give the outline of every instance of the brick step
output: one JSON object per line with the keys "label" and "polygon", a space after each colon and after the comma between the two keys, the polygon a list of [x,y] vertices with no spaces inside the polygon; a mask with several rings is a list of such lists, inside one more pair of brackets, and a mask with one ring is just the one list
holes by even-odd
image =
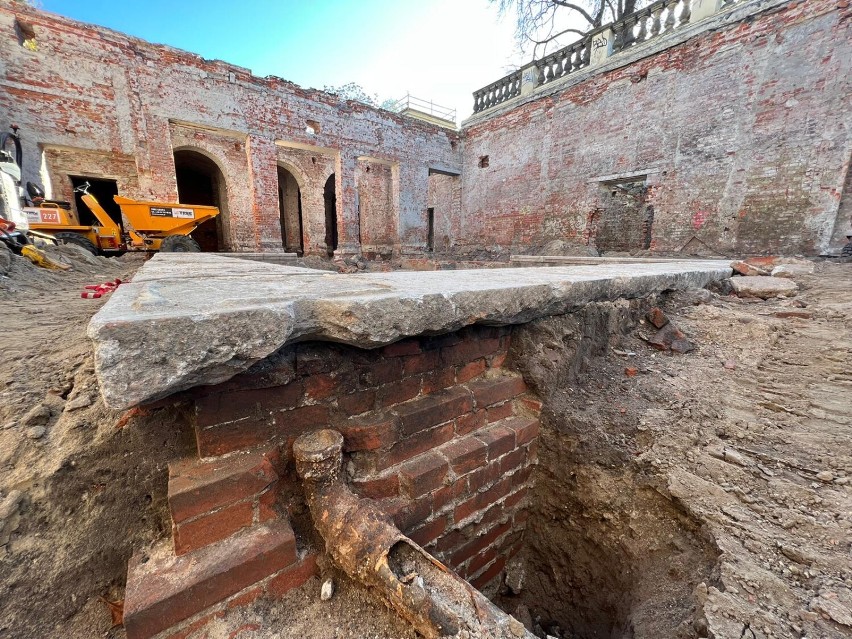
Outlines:
{"label": "brick step", "polygon": [[[147,554],[138,553],[132,557],[129,565],[124,607],[124,624],[128,639],[147,639],[264,580],[278,574],[287,575],[299,566],[294,534],[288,522],[282,519],[254,526],[221,542],[182,556],[174,556],[168,543],[161,544]],[[287,589],[298,586],[290,578]]]}
{"label": "brick step", "polygon": [[168,501],[173,522],[174,551],[178,556],[226,538],[243,528],[272,519],[275,515],[273,507],[280,468],[279,456],[276,448],[262,451],[242,452],[228,457],[203,461],[196,458],[190,458],[171,463],[169,469]]}

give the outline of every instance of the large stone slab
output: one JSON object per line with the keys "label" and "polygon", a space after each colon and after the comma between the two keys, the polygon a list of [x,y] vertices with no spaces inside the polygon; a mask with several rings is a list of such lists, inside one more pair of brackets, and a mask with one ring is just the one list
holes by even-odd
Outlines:
{"label": "large stone slab", "polygon": [[227,258],[211,254],[159,254],[143,266],[130,283],[121,285],[90,323],[88,333],[94,341],[97,371],[104,400],[112,407],[125,408],[196,386],[225,381],[288,343],[312,339],[334,341],[368,348],[386,344],[407,336],[447,333],[476,322],[494,325],[523,323],[540,317],[566,313],[589,302],[641,296],[668,289],[697,288],[732,275],[728,262],[701,261],[557,267],[378,273],[348,275]]}
{"label": "large stone slab", "polygon": [[731,278],[731,284],[733,289],[736,294],[742,297],[755,297],[766,299],[777,297],[788,297],[796,295],[798,288],[796,283],[788,279],[765,276],[744,276]]}

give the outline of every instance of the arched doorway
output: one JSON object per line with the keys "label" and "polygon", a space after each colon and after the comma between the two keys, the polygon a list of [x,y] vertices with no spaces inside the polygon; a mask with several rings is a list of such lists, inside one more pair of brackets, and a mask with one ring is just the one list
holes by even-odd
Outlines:
{"label": "arched doorway", "polygon": [[202,224],[191,234],[203,251],[208,252],[216,252],[227,248],[227,234],[225,230],[227,221],[227,202],[225,180],[219,167],[215,162],[201,153],[187,149],[174,151],[175,169],[179,202],[186,204],[206,205],[219,207],[220,215]]}
{"label": "arched doorway", "polygon": [[326,183],[324,189],[325,223],[326,230],[325,241],[327,249],[330,256],[338,247],[337,209],[336,200],[336,187],[335,174],[331,174]]}
{"label": "arched doorway", "polygon": [[302,206],[301,193],[298,182],[290,171],[279,165],[277,169],[278,177],[278,186],[279,206],[282,241],[285,251],[303,254],[302,213]]}

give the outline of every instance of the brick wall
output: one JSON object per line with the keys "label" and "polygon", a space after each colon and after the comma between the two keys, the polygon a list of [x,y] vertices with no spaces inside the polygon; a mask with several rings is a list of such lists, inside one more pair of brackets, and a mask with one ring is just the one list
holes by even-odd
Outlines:
{"label": "brick wall", "polygon": [[[538,401],[527,392],[521,377],[503,367],[510,339],[508,330],[479,327],[442,337],[405,340],[373,352],[327,344],[301,345],[281,353],[223,385],[209,389],[195,399],[194,423],[199,455],[209,459],[252,448],[280,446],[287,467],[293,440],[304,432],[323,427],[337,428],[344,436],[349,481],[357,493],[379,500],[394,516],[401,529],[480,585],[494,577],[520,541],[524,526],[524,501],[536,455]],[[254,493],[242,502],[240,514],[243,522],[251,522]]]}
{"label": "brick wall", "polygon": [[321,428],[335,428],[344,435],[345,479],[356,493],[375,500],[407,534],[481,589],[496,584],[509,558],[520,550],[527,519],[527,498],[537,460],[540,402],[528,391],[521,376],[506,366],[511,329],[473,326],[448,335],[407,339],[373,351],[326,343],[307,343],[284,348],[223,385],[196,388],[181,396],[192,404],[191,417],[198,449],[169,466],[168,502],[172,520],[172,538],[130,561],[124,619],[129,639],[144,639],[170,628],[175,638],[227,609],[265,593],[279,597],[315,573],[316,548],[305,525],[306,508],[292,459],[292,443],[302,433]]}
{"label": "brick wall", "polygon": [[[829,247],[852,149],[852,29],[847,2],[831,0],[791,3],[741,22],[727,24],[628,65],[571,82],[565,89],[488,118],[476,119],[464,132],[462,222],[458,248],[473,251],[482,246],[527,250],[553,239],[585,242],[600,205],[599,183],[617,176],[648,175],[648,201],[654,208],[651,249],[675,252],[695,238],[717,250],[748,253],[790,252],[817,253]],[[489,157],[488,167],[478,166],[483,156]]]}
{"label": "brick wall", "polygon": [[[276,77],[258,78],[244,68],[129,37],[107,29],[62,18],[19,3],[0,1],[0,58],[4,62],[0,85],[0,127],[19,124],[25,149],[24,180],[50,182],[56,195],[67,193],[70,175],[117,175],[123,195],[138,199],[174,200],[176,196],[172,135],[177,134],[183,147],[197,149],[215,162],[224,176],[228,207],[223,214],[229,250],[282,250],[278,202],[276,160],[283,148],[307,151],[311,157],[328,157],[344,170],[337,177],[339,233],[348,250],[358,251],[360,222],[355,199],[355,158],[366,156],[380,158],[419,178],[399,181],[391,215],[381,206],[375,212],[381,220],[365,220],[366,228],[376,228],[401,214],[415,230],[426,222],[410,214],[427,208],[428,181],[425,171],[430,164],[458,167],[457,133],[296,85]],[[312,214],[307,230],[309,252],[325,252],[325,217]],[[16,30],[16,20],[29,24],[36,34],[36,51],[21,45]],[[305,201],[321,202],[324,183],[308,179],[301,184]],[[68,161],[53,164],[54,156],[42,154],[47,147],[71,153],[76,162],[71,173]],[[382,250],[398,245],[398,239],[384,237]],[[116,157],[116,164],[104,167],[102,158]],[[316,125],[310,134],[307,129],[308,120]],[[177,133],[189,127],[194,133]],[[417,244],[422,232],[409,243]]]}

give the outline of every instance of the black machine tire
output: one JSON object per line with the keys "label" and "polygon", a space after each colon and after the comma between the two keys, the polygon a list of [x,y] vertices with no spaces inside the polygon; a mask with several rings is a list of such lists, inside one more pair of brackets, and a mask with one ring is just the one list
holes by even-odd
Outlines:
{"label": "black machine tire", "polygon": [[160,250],[162,252],[201,252],[201,249],[198,243],[190,237],[185,235],[173,235],[165,237],[161,243]]}
{"label": "black machine tire", "polygon": [[77,233],[71,232],[60,232],[53,235],[53,236],[58,243],[69,244],[74,244],[83,248],[94,255],[98,255],[99,252],[96,246],[87,238]]}

